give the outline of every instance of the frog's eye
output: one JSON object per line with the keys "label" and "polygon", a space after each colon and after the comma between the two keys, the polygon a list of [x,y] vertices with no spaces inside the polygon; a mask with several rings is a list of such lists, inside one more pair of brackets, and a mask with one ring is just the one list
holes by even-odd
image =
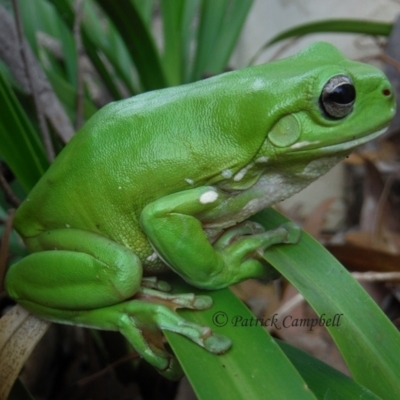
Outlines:
{"label": "frog's eye", "polygon": [[345,117],[351,113],[356,97],[356,93],[355,88],[350,78],[344,75],[337,75],[339,76],[332,77],[324,86],[319,100],[320,106],[327,116],[334,119],[340,119]]}

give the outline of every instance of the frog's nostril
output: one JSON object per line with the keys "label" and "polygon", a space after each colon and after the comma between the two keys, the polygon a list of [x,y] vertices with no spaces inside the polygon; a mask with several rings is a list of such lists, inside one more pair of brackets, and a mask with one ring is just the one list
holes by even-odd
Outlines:
{"label": "frog's nostril", "polygon": [[382,94],[387,97],[390,96],[391,96],[392,93],[390,89],[386,88],[382,90]]}

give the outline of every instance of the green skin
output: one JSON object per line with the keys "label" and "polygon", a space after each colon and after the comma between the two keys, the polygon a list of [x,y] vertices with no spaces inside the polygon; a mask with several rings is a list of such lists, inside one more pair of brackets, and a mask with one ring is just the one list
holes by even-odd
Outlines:
{"label": "green skin", "polygon": [[[209,328],[186,321],[174,311],[179,307],[206,309],[212,305],[209,296],[167,294],[170,285],[153,277],[170,268],[192,285],[210,290],[226,287],[246,279],[263,277],[272,271],[259,256],[268,246],[278,243],[296,243],[299,238],[299,229],[292,223],[267,232],[259,225],[246,221],[251,215],[299,191],[328,170],[355,147],[379,135],[394,116],[395,104],[390,84],[382,73],[374,67],[348,60],[334,47],[326,43],[316,43],[290,58],[225,74],[196,83],[152,92],[108,105],[96,114],[69,143],[17,211],[14,224],[32,254],[10,267],[6,280],[6,288],[11,297],[33,313],[52,321],[121,332],[144,358],[167,377],[179,377],[179,366],[162,346],[160,329],[178,332],[214,353],[223,353],[231,346],[230,340],[214,333]],[[328,80],[337,74],[350,77],[356,90],[356,98],[352,111],[345,118],[329,119],[318,104],[321,91]]]}

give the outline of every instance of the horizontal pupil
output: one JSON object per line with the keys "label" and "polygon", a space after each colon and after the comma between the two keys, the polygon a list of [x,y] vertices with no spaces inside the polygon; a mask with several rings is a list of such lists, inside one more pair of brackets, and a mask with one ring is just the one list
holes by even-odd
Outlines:
{"label": "horizontal pupil", "polygon": [[328,96],[329,100],[339,104],[348,104],[354,102],[355,98],[355,90],[353,85],[349,84],[342,84],[342,85],[335,87],[333,91]]}

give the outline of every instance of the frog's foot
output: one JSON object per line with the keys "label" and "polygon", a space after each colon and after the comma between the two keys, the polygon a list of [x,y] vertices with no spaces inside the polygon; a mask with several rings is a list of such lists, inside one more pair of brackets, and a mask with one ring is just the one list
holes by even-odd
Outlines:
{"label": "frog's foot", "polygon": [[228,246],[241,237],[251,235],[257,234],[265,232],[264,227],[260,224],[254,221],[246,220],[246,221],[228,229],[216,242],[214,245],[214,249],[218,250],[222,249]]}
{"label": "frog's foot", "polygon": [[211,297],[207,296],[200,295],[196,295],[192,293],[178,294],[171,294],[143,287],[141,287],[135,295],[135,298],[143,299],[149,302],[153,302],[167,305],[171,309],[175,310],[179,308],[186,308],[200,310],[209,309],[212,305],[212,301]]}
{"label": "frog's foot", "polygon": [[246,222],[229,229],[216,241],[213,248],[230,257],[245,259],[250,254],[257,254],[262,258],[264,251],[269,247],[276,244],[295,244],[300,240],[301,234],[301,230],[297,225],[292,222],[285,223],[273,230],[266,231],[260,224],[252,221],[246,221]]}
{"label": "frog's foot", "polygon": [[[227,204],[232,208],[231,212],[235,214],[241,200],[230,202],[231,194],[213,186],[199,186],[194,188],[181,191],[163,197],[148,204],[143,208],[140,218],[140,225],[152,246],[160,257],[177,273],[187,282],[195,287],[213,290],[226,287],[250,278],[262,278],[270,276],[271,268],[264,258],[264,253],[267,248],[273,245],[285,243],[296,243],[299,237],[299,229],[292,224],[286,224],[275,229],[266,231],[262,226],[254,222],[247,222],[227,229],[217,238],[219,218],[226,214],[221,210],[226,210]],[[189,235],[181,233],[190,231]]]}
{"label": "frog's foot", "polygon": [[[264,233],[264,237],[269,237],[273,236],[281,239],[278,239],[277,243],[296,244],[300,240],[301,234],[301,230],[294,222],[288,222],[281,225],[275,230],[271,231],[266,231],[262,225],[253,221],[248,220],[227,230],[217,241],[214,246],[214,248],[219,250],[227,247],[241,238],[252,235],[259,235]],[[266,248],[273,244],[269,239],[262,247]]]}
{"label": "frog's foot", "polygon": [[275,229],[266,231],[260,224],[250,221],[246,221],[245,223],[238,225],[227,230],[213,245],[214,249],[222,256],[224,267],[219,274],[215,274],[203,282],[189,282],[199,287],[210,289],[215,289],[226,286],[226,281],[231,284],[239,282],[250,277],[271,280],[276,279],[280,274],[267,262],[263,256],[266,249],[277,244],[294,244],[298,242],[300,238],[301,232],[300,228],[295,224],[291,222],[283,224]]}
{"label": "frog's foot", "polygon": [[301,237],[301,230],[299,226],[292,222],[288,222],[282,225],[279,227],[285,229],[287,233],[286,237],[283,242],[284,243],[290,244],[294,244],[298,243]]}
{"label": "frog's foot", "polygon": [[218,354],[226,352],[231,346],[231,342],[228,338],[214,333],[209,327],[200,325],[186,320],[172,310],[170,300],[196,306],[196,297],[202,296],[184,295],[177,295],[166,301],[161,294],[157,302],[147,299],[134,299],[101,308],[89,310],[67,310],[57,309],[33,303],[26,300],[20,300],[21,305],[37,315],[56,322],[73,324],[96,329],[118,331],[122,333],[140,356],[157,369],[159,373],[170,379],[179,379],[182,374],[178,361],[164,348],[165,339],[162,331],[171,331],[186,337],[211,353]]}
{"label": "frog's foot", "polygon": [[[103,309],[102,318],[104,318],[104,311],[116,321],[118,330],[123,334],[142,357],[151,364],[164,376],[170,379],[179,379],[182,373],[179,364],[172,355],[165,350],[163,343],[163,336],[161,330],[171,331],[183,335],[212,353],[219,354],[223,353],[229,349],[231,345],[231,341],[226,337],[213,333],[209,327],[199,325],[188,321],[181,317],[167,306],[163,304],[150,303],[146,301],[138,300],[132,300]],[[92,318],[97,311],[97,310],[92,312]]]}

